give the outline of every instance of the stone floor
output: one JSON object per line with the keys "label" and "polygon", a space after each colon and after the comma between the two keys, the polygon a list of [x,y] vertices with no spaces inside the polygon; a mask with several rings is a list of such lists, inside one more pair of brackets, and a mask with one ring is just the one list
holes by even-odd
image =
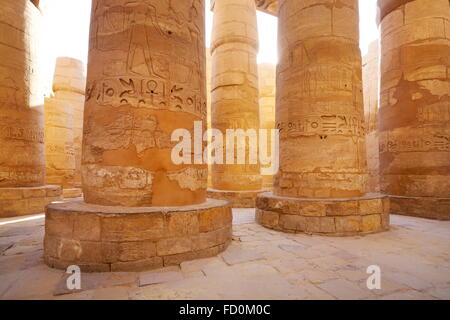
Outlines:
{"label": "stone floor", "polygon": [[[360,237],[338,238],[288,234],[268,230],[254,223],[254,209],[234,209],[234,239],[229,248],[219,257],[182,263],[181,267],[171,267],[149,272],[131,273],[83,274],[81,291],[71,292],[65,286],[67,274],[62,271],[48,268],[42,261],[43,250],[42,243],[44,231],[44,215],[38,215],[18,218],[0,219],[0,299],[450,299],[450,222],[444,222],[392,215],[392,229],[388,232]],[[378,265],[381,269],[381,290],[369,290],[365,282],[370,275],[365,272],[369,265]]]}

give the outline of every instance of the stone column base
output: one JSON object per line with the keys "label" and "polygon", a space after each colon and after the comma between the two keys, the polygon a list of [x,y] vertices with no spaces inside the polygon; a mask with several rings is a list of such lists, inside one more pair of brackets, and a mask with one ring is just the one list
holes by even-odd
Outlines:
{"label": "stone column base", "polygon": [[226,200],[230,202],[233,208],[255,208],[256,204],[256,197],[260,194],[268,191],[268,189],[265,189],[253,191],[235,191],[219,190],[211,188],[207,190],[207,197],[214,199]]}
{"label": "stone column base", "polygon": [[260,194],[257,199],[256,221],[263,226],[272,229],[285,232],[314,234],[334,236],[348,236],[385,231],[389,229],[389,197],[379,194],[369,194],[360,198],[338,199],[319,199],[291,198],[275,196],[272,192]]}
{"label": "stone column base", "polygon": [[231,240],[232,232],[232,218],[231,207],[226,201],[209,199],[204,204],[178,207],[144,207],[140,208],[103,206],[87,204],[82,199],[69,202],[49,205],[46,210],[44,249],[44,260],[50,267],[65,269],[71,265],[78,265],[83,272],[139,271],[179,264],[184,261],[214,256],[225,250]]}
{"label": "stone column base", "polygon": [[450,198],[415,197],[389,196],[391,205],[390,213],[394,214],[418,217],[431,219],[442,220],[450,220]]}
{"label": "stone column base", "polygon": [[78,198],[82,196],[82,189],[80,188],[64,188],[63,191],[63,195],[65,199],[76,198]]}
{"label": "stone column base", "polygon": [[32,187],[2,188],[0,188],[0,218],[26,215],[44,213],[45,206],[54,201],[58,201],[62,200],[62,190],[61,186],[47,185],[46,186]]}

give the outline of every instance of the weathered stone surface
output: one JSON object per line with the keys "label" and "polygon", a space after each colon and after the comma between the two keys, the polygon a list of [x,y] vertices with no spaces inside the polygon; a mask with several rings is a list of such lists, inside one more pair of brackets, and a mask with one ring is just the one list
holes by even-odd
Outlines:
{"label": "weathered stone surface", "polygon": [[[272,130],[275,129],[275,111],[276,89],[276,65],[267,63],[258,64],[259,91],[260,129]],[[263,188],[272,188],[273,184],[273,175],[266,175],[262,173],[262,184]],[[269,154],[272,149],[272,144],[275,142],[270,138],[268,138],[267,150],[259,150],[268,154]],[[269,165],[265,166],[261,164],[261,169],[270,167]],[[267,137],[271,137],[270,132]]]}
{"label": "weathered stone surface", "polygon": [[274,191],[276,195],[288,197],[311,198],[348,198],[361,196],[365,193],[366,179],[365,128],[363,113],[361,67],[358,32],[358,7],[357,0],[342,2],[285,0],[280,3],[279,20],[279,31],[282,36],[279,40],[280,61],[277,70],[277,127],[280,131],[280,170],[275,180]]}
{"label": "weathered stone surface", "polygon": [[62,188],[57,188],[57,193],[47,196],[45,191],[48,187],[44,186],[45,174],[44,123],[44,99],[39,56],[40,52],[40,31],[42,15],[38,8],[31,2],[27,0],[9,1],[2,0],[0,4],[2,8],[0,15],[0,89],[0,210],[0,217],[7,217],[37,213],[42,213],[45,205],[54,200],[49,197],[60,198]]}
{"label": "weathered stone surface", "polygon": [[254,208],[256,203],[256,199],[258,194],[265,192],[264,190],[250,191],[240,190],[242,191],[231,191],[212,189],[207,189],[207,196],[208,198],[225,200],[231,203],[232,208]]}
{"label": "weathered stone surface", "polygon": [[9,217],[43,213],[46,205],[52,202],[62,200],[62,188],[59,186],[44,186],[40,187],[28,187],[6,188],[0,188],[0,217]]}
{"label": "weathered stone surface", "polygon": [[168,282],[177,281],[183,279],[181,272],[171,271],[167,271],[169,272],[158,272],[142,274],[139,277],[139,285],[140,287],[154,284],[158,284]]}
{"label": "weathered stone surface", "polygon": [[81,187],[81,158],[83,131],[83,123],[85,96],[86,80],[86,73],[84,64],[79,60],[68,57],[58,57],[56,61],[55,71],[53,81],[53,91],[57,100],[70,104],[71,108],[71,126],[73,133],[73,142],[72,147],[75,164],[74,183],[77,187]]}
{"label": "weathered stone surface", "polygon": [[366,131],[366,141],[367,159],[368,173],[367,192],[380,192],[379,167],[379,149],[378,126],[378,114],[379,104],[378,100],[379,78],[379,50],[378,39],[369,45],[369,50],[366,56],[363,57],[363,67],[362,72],[363,78],[364,108]]}
{"label": "weathered stone surface", "polygon": [[204,39],[204,1],[179,1],[175,3],[167,0],[129,3],[125,0],[115,1],[115,6],[106,6],[106,0],[96,0],[92,7],[89,61],[87,76],[82,168],[84,197],[86,202],[94,204],[142,207],[151,206],[174,206],[199,204],[205,201],[207,176],[207,166],[198,164],[176,164],[172,161],[171,152],[176,143],[171,141],[172,132],[177,129],[187,129],[194,138],[194,121],[202,122],[203,131],[206,127],[205,60]]}
{"label": "weathered stone surface", "polygon": [[[342,236],[348,236],[363,233],[371,233],[389,230],[389,214],[386,210],[384,202],[388,202],[388,197],[378,194],[373,194],[363,197],[348,199],[316,199],[288,198],[276,196],[271,193],[265,193],[258,196],[258,201],[256,211],[256,221],[265,227],[286,232]],[[311,208],[315,208],[312,212]]]}
{"label": "weathered stone surface", "polygon": [[[381,191],[396,198],[392,213],[397,212],[431,218],[450,219],[450,212],[445,204],[450,200],[450,151],[449,147],[450,127],[449,107],[450,103],[450,80],[448,72],[450,65],[449,55],[450,49],[450,36],[447,30],[450,14],[448,1],[444,0],[428,1],[424,0],[402,1],[392,1],[380,0],[378,4],[384,10],[381,18],[380,107],[380,159]],[[424,199],[420,213],[413,209],[420,198]]]}
{"label": "weathered stone surface", "polygon": [[232,220],[231,209],[223,200],[208,200],[205,204],[180,207],[161,208],[155,207],[128,208],[124,207],[111,207],[87,204],[81,200],[74,200],[70,202],[49,205],[46,214],[46,229],[44,243],[44,255],[47,263],[56,268],[63,268],[72,264],[82,265],[85,270],[98,271],[136,271],[160,267],[164,265],[179,264],[184,261],[216,255],[225,249],[231,238],[231,226]]}
{"label": "weathered stone surface", "polygon": [[46,183],[56,185],[60,185],[64,188],[74,188],[75,162],[74,142],[73,127],[73,114],[72,105],[64,101],[53,98],[45,98],[45,140],[46,162]]}
{"label": "weathered stone surface", "polygon": [[[256,12],[254,0],[216,0],[213,6],[214,16],[211,50],[212,58],[211,100],[212,118],[212,127],[220,131],[225,137],[227,129],[240,129],[244,130],[253,129],[257,133],[260,125],[258,95],[258,79],[257,60],[258,42]],[[212,188],[217,190],[232,191],[260,191],[262,184],[259,161],[250,164],[248,159],[245,164],[237,164],[238,156],[238,150],[242,151],[249,160],[252,153],[251,149],[258,148],[257,140],[250,139],[244,150],[236,145],[238,139],[233,138],[234,165],[226,164],[226,154],[232,152],[231,147],[226,147],[231,141],[224,142],[224,164],[212,164]]]}
{"label": "weathered stone surface", "polygon": [[389,221],[384,210],[383,195],[367,193],[366,122],[364,118],[362,87],[361,56],[359,46],[359,16],[357,0],[349,0],[344,2],[313,0],[284,0],[279,2],[279,45],[280,61],[277,67],[276,127],[280,130],[280,169],[274,180],[274,192],[258,195],[256,220],[262,225],[277,230],[341,236],[387,230]]}

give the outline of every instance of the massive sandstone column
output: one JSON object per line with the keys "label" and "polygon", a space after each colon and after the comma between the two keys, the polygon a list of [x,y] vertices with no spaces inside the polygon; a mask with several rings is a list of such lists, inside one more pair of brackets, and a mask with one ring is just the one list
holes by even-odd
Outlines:
{"label": "massive sandstone column", "polygon": [[44,99],[42,87],[42,76],[40,72],[39,49],[39,43],[41,16],[39,9],[30,0],[0,0],[0,139],[0,217],[23,215],[43,212],[46,204],[61,198],[61,188],[56,186],[45,186],[44,113]]}
{"label": "massive sandstone column", "polygon": [[359,48],[358,1],[282,0],[279,4],[279,44],[280,60],[277,70],[277,91],[276,120],[280,133],[280,169],[274,181],[274,192],[260,195],[257,200],[257,221],[267,227],[285,231],[340,235],[375,232],[388,229],[387,201],[380,195],[365,196],[367,169],[366,164],[364,119],[362,98],[361,57]]}
{"label": "massive sandstone column", "polygon": [[368,192],[380,192],[379,165],[379,149],[378,126],[378,113],[379,105],[378,101],[379,75],[379,52],[378,39],[370,44],[368,53],[363,58],[363,69],[364,105],[365,123],[367,131],[366,136],[367,163],[368,167],[368,183],[367,188]]}
{"label": "massive sandstone column", "polygon": [[[260,128],[268,131],[268,137],[272,137],[270,130],[275,130],[275,116],[276,78],[276,65],[268,63],[258,64],[259,92],[260,118]],[[262,183],[264,188],[272,188],[273,184],[273,175],[267,175],[262,173]],[[268,151],[272,149],[272,139],[268,139]],[[262,169],[263,165],[261,165]]]}
{"label": "massive sandstone column", "polygon": [[[225,138],[227,129],[240,129],[244,130],[253,129],[258,135],[259,123],[258,83],[257,67],[258,35],[257,31],[256,8],[253,0],[216,0],[213,7],[214,19],[211,50],[212,56],[212,81],[211,85],[212,127],[221,131]],[[212,187],[209,191],[210,197],[229,200],[234,207],[254,207],[256,195],[261,191],[262,183],[258,161],[252,164],[249,160],[250,149],[255,148],[257,153],[258,143],[248,138],[245,151],[246,159],[245,164],[237,164],[238,147],[235,148],[234,165],[226,162],[226,151],[224,155],[224,164],[212,164]],[[224,141],[224,151],[227,144],[233,141]],[[234,139],[236,145],[238,139]],[[227,151],[230,152],[230,146]]]}
{"label": "massive sandstone column", "polygon": [[[211,77],[212,65],[211,52],[210,48],[206,48],[206,84],[207,106],[207,128],[208,130],[212,128],[211,107]],[[208,167],[208,175],[207,184],[208,188],[212,187],[212,168],[209,162]],[[208,137],[208,138],[210,142],[211,137]]]}
{"label": "massive sandstone column", "polygon": [[75,264],[87,271],[126,271],[174,265],[186,260],[215,255],[226,248],[231,239],[231,210],[226,201],[206,199],[207,164],[175,164],[171,157],[172,149],[177,143],[170,138],[175,129],[185,129],[194,138],[194,126],[206,130],[206,116],[204,21],[204,0],[175,1],[167,0],[144,0],[130,2],[126,0],[94,0],[92,6],[89,60],[87,76],[87,94],[85,106],[82,165],[84,200],[49,206],[46,213],[45,260],[52,267],[63,268]]}
{"label": "massive sandstone column", "polygon": [[[74,184],[77,188],[81,188],[81,156],[82,146],[83,124],[83,119],[85,98],[86,78],[84,65],[82,61],[68,57],[58,57],[56,61],[55,71],[53,81],[53,89],[56,99],[72,104],[73,114],[73,130],[74,140],[73,145],[75,157],[75,163],[76,167],[74,179]],[[80,195],[80,191],[77,192],[76,188],[71,190],[72,195]]]}
{"label": "massive sandstone column", "polygon": [[450,10],[448,0],[418,0],[412,1],[400,0],[378,1],[380,12],[381,45],[380,123],[380,156],[381,190],[391,197],[391,213],[449,220],[450,216],[450,40]]}

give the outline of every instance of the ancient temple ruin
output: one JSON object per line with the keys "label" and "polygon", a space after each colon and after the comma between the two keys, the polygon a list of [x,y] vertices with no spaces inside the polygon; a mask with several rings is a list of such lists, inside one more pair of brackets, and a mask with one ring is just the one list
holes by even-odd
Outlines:
{"label": "ancient temple ruin", "polygon": [[[259,249],[273,236],[294,233],[323,236],[357,236],[390,231],[391,214],[450,221],[450,13],[448,0],[378,0],[378,20],[380,39],[371,44],[367,56],[361,57],[358,0],[179,0],[92,0],[88,63],[66,56],[56,59],[51,95],[44,98],[40,25],[42,18],[39,0],[0,0],[0,218],[45,213],[44,258],[46,265],[60,270],[76,264],[84,272],[141,271],[179,265],[187,261],[218,256],[229,249],[230,243],[270,231],[250,251]],[[258,42],[257,9],[278,17],[279,65],[257,64]],[[278,129],[279,141],[270,140],[269,146],[278,145],[279,169],[274,175],[263,173],[265,166],[251,156],[261,154],[259,135],[243,137],[249,143],[240,148],[226,130],[254,131]],[[258,231],[233,237],[233,208],[254,209]],[[205,148],[212,136],[225,138],[220,150],[224,161],[208,163]],[[209,8],[214,14],[211,47],[205,47],[205,13]],[[241,259],[258,260],[248,252],[227,264],[232,265]],[[300,252],[304,247],[291,243],[289,249]],[[280,244],[273,252],[284,252],[287,244]],[[244,155],[245,163],[238,163],[239,153]]]}

